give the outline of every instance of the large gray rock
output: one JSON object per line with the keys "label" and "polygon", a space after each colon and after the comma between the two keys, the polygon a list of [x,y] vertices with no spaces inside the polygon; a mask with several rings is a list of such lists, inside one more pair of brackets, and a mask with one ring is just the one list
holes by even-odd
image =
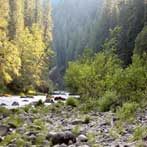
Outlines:
{"label": "large gray rock", "polygon": [[0,125],[0,136],[6,136],[8,134],[9,130],[9,126],[5,125]]}
{"label": "large gray rock", "polygon": [[48,133],[47,137],[46,138],[46,139],[51,141],[53,145],[61,144],[65,144],[68,145],[70,141],[71,142],[74,143],[76,142],[76,138],[73,133],[69,131],[64,131],[66,132],[59,132],[55,133],[57,132],[52,132]]}

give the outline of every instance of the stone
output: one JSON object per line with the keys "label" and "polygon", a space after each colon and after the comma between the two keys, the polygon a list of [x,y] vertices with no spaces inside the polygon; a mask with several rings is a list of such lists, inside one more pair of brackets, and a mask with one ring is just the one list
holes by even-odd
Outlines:
{"label": "stone", "polygon": [[27,142],[24,146],[25,147],[32,147],[31,143]]}
{"label": "stone", "polygon": [[23,100],[23,102],[29,102],[29,100],[25,100],[27,99]]}
{"label": "stone", "polygon": [[54,100],[52,99],[46,99],[45,103],[54,103]]}
{"label": "stone", "polygon": [[8,106],[4,103],[1,103],[0,106]]}
{"label": "stone", "polygon": [[78,146],[81,147],[91,147],[88,145],[80,145],[82,146]]}
{"label": "stone", "polygon": [[8,134],[9,130],[9,126],[5,125],[0,125],[0,136],[6,136]]}
{"label": "stone", "polygon": [[77,119],[73,121],[72,124],[73,125],[77,125],[84,124],[84,121],[80,119]]}
{"label": "stone", "polygon": [[37,144],[36,143],[36,136],[34,135],[32,135],[28,137],[28,140],[32,142],[33,145]]}
{"label": "stone", "polygon": [[88,140],[88,138],[84,135],[82,134],[78,136],[78,141],[81,142],[87,142]]}
{"label": "stone", "polygon": [[69,131],[64,131],[66,132],[59,132],[55,133],[57,132],[52,132],[48,133],[48,134],[46,138],[46,139],[52,141],[53,145],[61,144],[65,143],[64,144],[68,145],[71,140],[73,144],[74,143],[76,142],[76,138],[73,133]]}
{"label": "stone", "polygon": [[67,100],[63,97],[62,97],[58,96],[60,97],[55,97],[54,100],[59,101],[63,101]]}
{"label": "stone", "polygon": [[9,144],[8,147],[19,147],[15,144]]}
{"label": "stone", "polygon": [[59,145],[52,146],[55,147],[67,147],[67,145],[63,144]]}
{"label": "stone", "polygon": [[36,131],[30,131],[25,134],[28,136],[33,136],[31,135],[38,136],[36,135],[40,132]]}
{"label": "stone", "polygon": [[18,102],[14,102],[13,101],[12,106],[19,106],[19,103]]}

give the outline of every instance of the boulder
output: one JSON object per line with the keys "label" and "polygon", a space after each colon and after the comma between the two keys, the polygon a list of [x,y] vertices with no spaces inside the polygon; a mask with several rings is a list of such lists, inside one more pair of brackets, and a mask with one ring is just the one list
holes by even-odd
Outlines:
{"label": "boulder", "polygon": [[69,131],[64,131],[66,132],[52,132],[48,133],[48,134],[46,138],[46,139],[51,141],[53,145],[61,144],[65,144],[68,145],[69,143],[70,142],[75,143],[76,142],[76,138],[73,133]]}
{"label": "boulder", "polygon": [[25,100],[27,99],[23,100],[23,102],[29,102],[29,100]]}
{"label": "boulder", "polygon": [[77,125],[84,124],[84,121],[80,119],[77,119],[73,121],[72,124],[73,125]]}
{"label": "boulder", "polygon": [[12,103],[12,106],[19,106],[19,103],[15,101],[15,102]]}
{"label": "boulder", "polygon": [[1,103],[0,106],[8,106],[4,103]]}
{"label": "boulder", "polygon": [[88,139],[85,135],[81,134],[82,135],[79,135],[77,139],[78,139],[79,142],[87,142],[88,140]]}
{"label": "boulder", "polygon": [[81,147],[91,147],[88,145],[80,145],[82,146],[78,146]]}
{"label": "boulder", "polygon": [[8,134],[9,130],[9,126],[5,125],[0,125],[0,136],[6,136]]}
{"label": "boulder", "polygon": [[54,100],[59,101],[65,101],[66,99],[62,97],[55,97]]}
{"label": "boulder", "polygon": [[52,146],[55,147],[67,147],[67,145],[63,144],[59,145]]}

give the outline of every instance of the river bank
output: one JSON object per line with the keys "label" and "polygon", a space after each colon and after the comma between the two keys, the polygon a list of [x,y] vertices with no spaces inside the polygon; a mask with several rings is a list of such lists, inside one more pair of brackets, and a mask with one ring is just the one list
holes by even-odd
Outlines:
{"label": "river bank", "polygon": [[48,147],[52,146],[57,147],[110,147],[129,147],[146,146],[147,136],[146,132],[147,116],[147,109],[142,113],[136,114],[137,116],[135,120],[131,123],[127,123],[121,122],[116,117],[115,113],[109,112],[101,113],[103,112],[82,112],[79,107],[73,107],[61,102],[49,106],[45,106],[39,103],[33,107],[29,105],[23,108],[9,110],[4,108],[0,107],[0,146],[4,147],[8,146],[9,147]]}

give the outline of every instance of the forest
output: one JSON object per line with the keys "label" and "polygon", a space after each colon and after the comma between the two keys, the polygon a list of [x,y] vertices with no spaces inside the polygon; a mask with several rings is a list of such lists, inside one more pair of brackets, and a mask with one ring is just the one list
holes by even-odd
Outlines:
{"label": "forest", "polygon": [[[145,147],[147,144],[147,55],[147,0],[4,0],[0,0],[0,101],[3,96],[8,96],[18,95],[23,102],[28,102],[32,99],[32,103],[18,109],[6,109],[5,101],[0,104],[0,146],[5,147],[90,147]],[[46,100],[33,101],[36,95],[44,96]],[[13,106],[19,105],[15,100]]]}
{"label": "forest", "polygon": [[48,0],[43,1],[37,0],[7,0],[6,1],[0,0],[0,90],[1,92],[9,90],[16,92],[26,92],[30,89],[34,89],[43,90],[49,87],[50,83],[48,76],[48,72],[50,68],[50,62],[53,52],[51,49],[52,35],[52,25],[51,12],[50,1]]}

